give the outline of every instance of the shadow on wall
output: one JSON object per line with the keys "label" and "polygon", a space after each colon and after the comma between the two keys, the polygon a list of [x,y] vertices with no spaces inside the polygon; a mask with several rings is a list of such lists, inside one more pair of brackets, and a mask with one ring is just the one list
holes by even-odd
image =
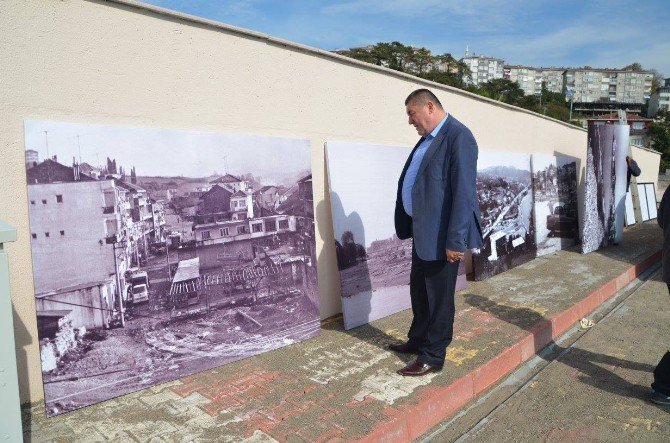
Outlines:
{"label": "shadow on wall", "polygon": [[[14,306],[12,306],[13,316],[16,358],[19,386],[20,399],[30,399],[30,372],[28,362],[28,351],[34,340],[25,324],[23,323]],[[24,441],[29,443],[31,440],[30,433],[25,433],[31,426],[32,418],[30,406],[30,402],[26,402],[21,405],[21,410],[24,433]]]}
{"label": "shadow on wall", "polygon": [[324,199],[319,202],[316,206],[315,213],[315,217],[318,233],[323,243],[317,262],[318,282],[320,298],[320,309],[322,312],[332,306],[332,312],[341,312],[342,309],[341,304],[339,274],[337,269],[336,252],[335,244],[333,241],[334,235],[331,212],[330,193],[328,185],[329,181],[327,165],[324,158],[323,166],[324,170]]}

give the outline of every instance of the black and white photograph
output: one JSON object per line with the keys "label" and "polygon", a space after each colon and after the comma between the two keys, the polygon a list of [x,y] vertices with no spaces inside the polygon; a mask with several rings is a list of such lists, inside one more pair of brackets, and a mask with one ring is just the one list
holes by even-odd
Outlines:
{"label": "black and white photograph", "polygon": [[[401,240],[396,237],[393,217],[399,176],[411,151],[409,147],[384,146],[371,144],[340,142],[327,142],[327,157],[331,207],[336,245],[337,260],[340,276],[343,317],[346,330],[392,314],[411,307],[409,289],[412,249],[412,239]],[[461,265],[457,282],[457,291],[466,287],[465,267]]]}
{"label": "black and white photograph", "polygon": [[577,164],[576,159],[563,155],[532,154],[534,215],[537,251],[537,256],[545,255],[575,245],[579,233],[577,203]]}
{"label": "black and white photograph", "polygon": [[481,249],[473,251],[473,266],[474,280],[481,281],[534,259],[537,251],[533,215],[533,197],[530,155],[511,152],[480,152],[477,165],[477,191],[482,219],[484,243]]}
{"label": "black and white photograph", "polygon": [[310,147],[308,140],[266,136],[43,121],[25,121],[26,174],[36,309],[47,416],[52,416],[314,337],[320,334]]}
{"label": "black and white photograph", "polygon": [[588,253],[603,248],[621,241],[625,216],[625,199],[627,174],[626,157],[629,151],[629,126],[618,124],[606,124],[599,122],[590,122],[588,129],[588,139],[586,165],[584,183],[584,221],[581,234],[582,253]]}

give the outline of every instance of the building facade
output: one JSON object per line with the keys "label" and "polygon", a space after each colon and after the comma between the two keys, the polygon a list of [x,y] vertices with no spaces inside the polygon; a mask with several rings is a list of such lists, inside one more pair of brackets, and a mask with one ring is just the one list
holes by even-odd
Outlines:
{"label": "building facade", "polygon": [[641,112],[642,105],[650,98],[653,78],[653,73],[646,71],[640,71],[609,69],[586,68],[571,68],[564,71],[563,76],[563,87],[567,97],[572,99],[575,106],[575,111],[591,115],[595,115],[622,108],[634,113]]}
{"label": "building facade", "polygon": [[538,68],[526,66],[505,66],[503,72],[503,77],[517,83],[526,95],[540,95],[543,83],[549,92],[563,93],[563,76],[564,68]]}
{"label": "building facade", "polygon": [[478,56],[472,55],[473,56],[467,55],[460,60],[467,65],[471,72],[470,78],[464,78],[464,82],[469,85],[473,85],[477,86],[491,80],[503,78],[504,70],[504,60],[496,58],[479,55]]}
{"label": "building facade", "polygon": [[659,90],[652,94],[649,103],[647,117],[655,117],[658,111],[670,111],[670,78],[666,78],[663,85]]}

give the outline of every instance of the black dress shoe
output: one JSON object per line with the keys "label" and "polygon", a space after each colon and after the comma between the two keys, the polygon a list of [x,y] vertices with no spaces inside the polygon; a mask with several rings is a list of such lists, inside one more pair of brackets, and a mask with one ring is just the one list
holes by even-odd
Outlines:
{"label": "black dress shoe", "polygon": [[423,376],[428,374],[432,372],[437,372],[442,370],[442,366],[435,366],[415,361],[408,364],[403,368],[397,371],[397,373],[403,376]]}
{"label": "black dress shoe", "polygon": [[404,343],[392,343],[387,345],[388,349],[394,352],[414,354],[418,354],[418,350],[416,348],[412,347],[406,342]]}

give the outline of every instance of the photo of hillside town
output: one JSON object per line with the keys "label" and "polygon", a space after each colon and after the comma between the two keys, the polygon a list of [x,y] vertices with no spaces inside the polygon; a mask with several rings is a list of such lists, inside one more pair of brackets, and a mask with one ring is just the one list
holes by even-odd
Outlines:
{"label": "photo of hillside town", "polygon": [[574,245],[578,239],[577,184],[577,164],[574,158],[562,155],[553,155],[532,154],[533,178],[534,214],[536,233],[537,255],[542,256]]}
{"label": "photo of hillside town", "polygon": [[26,121],[26,174],[37,320],[47,415],[55,415],[314,337],[320,332],[310,149],[308,141],[283,138],[114,126]]}
{"label": "photo of hillside town", "polygon": [[537,251],[533,215],[533,196],[529,154],[480,152],[478,161],[477,186],[484,242],[483,247],[473,252],[473,266],[474,280],[480,281],[534,259]]}

